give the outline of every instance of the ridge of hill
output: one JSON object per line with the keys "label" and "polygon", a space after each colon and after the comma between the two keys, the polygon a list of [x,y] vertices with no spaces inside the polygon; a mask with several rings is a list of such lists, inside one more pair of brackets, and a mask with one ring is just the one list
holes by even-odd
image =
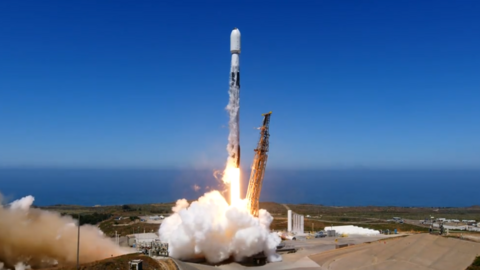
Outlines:
{"label": "ridge of hill", "polygon": [[[103,260],[82,264],[80,265],[79,270],[110,270],[125,269],[129,269],[129,262],[133,260],[143,260],[143,270],[178,270],[178,267],[172,259],[156,260],[148,256],[142,254],[138,254],[130,254],[109,258]],[[76,270],[76,264],[71,266],[59,266],[59,267],[44,269],[47,270]]]}

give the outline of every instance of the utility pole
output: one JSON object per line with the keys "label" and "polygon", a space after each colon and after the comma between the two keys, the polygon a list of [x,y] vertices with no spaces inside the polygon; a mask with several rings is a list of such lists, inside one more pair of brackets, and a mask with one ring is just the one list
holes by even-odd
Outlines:
{"label": "utility pole", "polygon": [[77,270],[79,270],[79,255],[80,239],[80,212],[78,215],[78,228],[77,245]]}

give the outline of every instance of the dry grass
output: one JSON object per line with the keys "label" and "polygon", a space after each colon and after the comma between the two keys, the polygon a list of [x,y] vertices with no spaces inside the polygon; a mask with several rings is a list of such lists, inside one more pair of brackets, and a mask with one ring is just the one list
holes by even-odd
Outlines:
{"label": "dry grass", "polygon": [[[145,255],[137,254],[129,254],[121,256],[110,258],[103,260],[80,265],[80,270],[107,270],[128,269],[128,265],[129,261],[139,259],[143,261],[143,269],[146,270],[176,270],[178,269],[175,263],[170,259],[163,260],[159,261]],[[76,270],[76,265],[66,266],[51,268],[49,269],[54,270]]]}
{"label": "dry grass", "polygon": [[274,216],[281,215],[285,215],[286,217],[287,212],[286,207],[281,204],[280,204],[273,202],[260,202],[260,209],[266,209],[268,212]]}
{"label": "dry grass", "polygon": [[151,224],[143,222],[139,222],[139,219],[133,222],[129,219],[118,221],[119,225],[123,226],[115,226],[115,221],[113,218],[103,222],[98,227],[104,232],[106,236],[113,237],[115,236],[115,230],[120,236],[124,236],[135,233],[152,232],[158,232],[160,224]]}
{"label": "dry grass", "polygon": [[[390,230],[423,232],[429,229],[418,226],[405,224],[386,223],[385,220],[397,216],[407,219],[420,220],[430,216],[460,219],[471,219],[480,220],[480,207],[458,208],[429,208],[407,207],[379,207],[375,206],[359,207],[332,207],[319,205],[305,204],[293,205],[289,203],[288,207],[295,212],[313,217],[305,219],[305,229],[309,231],[312,230],[312,222],[315,230],[319,230],[330,225],[336,226],[349,224],[381,230],[390,229]],[[110,206],[92,207],[61,205],[51,206],[42,208],[68,214],[87,213],[91,214],[95,212],[100,213],[108,213],[114,216],[135,216],[170,213],[173,203],[157,203],[159,204],[128,205],[128,211],[121,206]],[[132,223],[125,226],[113,226],[115,222],[112,218],[100,224],[100,228],[109,236],[114,236],[116,230],[121,235],[126,235],[134,232],[156,232],[159,228],[159,224]],[[287,223],[286,218],[287,210],[285,206],[281,204],[273,202],[260,202],[260,208],[265,209],[274,216],[275,220],[270,227],[275,230],[282,230],[287,228]],[[125,222],[130,223],[130,220],[117,222],[121,223]]]}
{"label": "dry grass", "polygon": [[327,216],[331,220],[336,220],[346,216],[350,218],[366,218],[389,219],[395,216],[401,217],[405,219],[409,219],[420,220],[430,216],[447,218],[480,220],[480,210],[478,207],[458,208],[438,208],[416,207],[382,207],[376,206],[354,207],[330,207],[319,205],[304,204],[296,205],[289,205],[290,209],[295,212],[306,215],[317,216],[322,215],[325,220]]}
{"label": "dry grass", "polygon": [[477,257],[474,261],[466,270],[480,270],[480,257]]}

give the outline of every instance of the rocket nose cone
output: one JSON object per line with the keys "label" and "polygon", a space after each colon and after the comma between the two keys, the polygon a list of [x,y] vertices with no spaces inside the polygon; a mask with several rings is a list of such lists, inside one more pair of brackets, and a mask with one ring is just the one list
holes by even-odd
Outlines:
{"label": "rocket nose cone", "polygon": [[234,28],[231,33],[231,43],[230,41],[231,51],[233,53],[240,53],[241,47],[241,35],[239,30],[240,29]]}
{"label": "rocket nose cone", "polygon": [[231,33],[231,35],[232,39],[233,37],[240,38],[241,35],[239,29],[235,28],[234,28]]}

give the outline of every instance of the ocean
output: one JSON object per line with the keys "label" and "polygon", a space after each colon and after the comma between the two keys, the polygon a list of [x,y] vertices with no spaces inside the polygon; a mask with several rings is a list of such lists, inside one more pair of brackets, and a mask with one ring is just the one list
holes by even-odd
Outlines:
{"label": "ocean", "polygon": [[[262,190],[261,201],[297,204],[319,204],[331,206],[363,206],[448,207],[461,207],[480,205],[480,171],[430,171],[356,170],[271,170],[267,168]],[[221,181],[215,179],[211,170],[158,170],[110,169],[0,169],[0,192],[4,198],[4,203],[29,195],[35,196],[35,205],[42,206],[61,204],[70,204],[90,206],[99,205],[115,205],[172,202],[182,198],[190,200],[196,199],[209,190],[222,188]],[[249,175],[245,172],[242,176],[242,192],[245,193],[247,182]]]}

